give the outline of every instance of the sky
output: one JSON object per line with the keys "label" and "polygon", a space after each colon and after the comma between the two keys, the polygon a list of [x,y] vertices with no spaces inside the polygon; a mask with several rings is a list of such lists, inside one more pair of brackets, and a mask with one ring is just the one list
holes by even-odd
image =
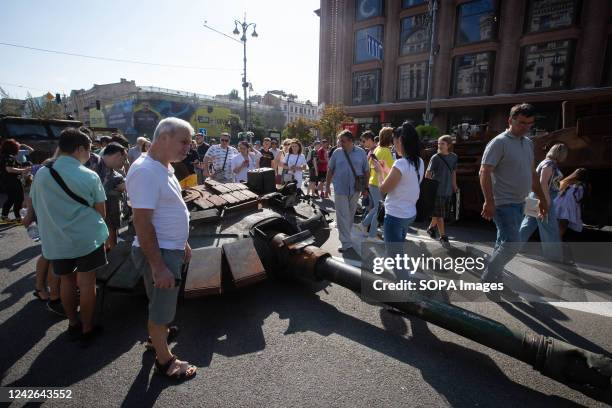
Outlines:
{"label": "sky", "polygon": [[234,20],[243,20],[245,12],[247,21],[257,23],[258,38],[247,37],[247,80],[253,84],[253,94],[264,94],[267,90],[279,89],[298,95],[299,99],[317,101],[318,77],[319,19],[313,11],[319,8],[319,0],[145,0],[54,1],[40,0],[0,0],[0,42],[101,57],[214,69],[209,70],[151,66],[96,60],[29,50],[0,45],[0,86],[13,98],[24,98],[28,91],[35,97],[48,92],[68,95],[72,89],[89,89],[95,84],[119,82],[120,78],[136,81],[136,85],[160,87],[212,95],[229,93],[231,89],[241,90],[243,45],[205,28],[204,23],[234,38]]}

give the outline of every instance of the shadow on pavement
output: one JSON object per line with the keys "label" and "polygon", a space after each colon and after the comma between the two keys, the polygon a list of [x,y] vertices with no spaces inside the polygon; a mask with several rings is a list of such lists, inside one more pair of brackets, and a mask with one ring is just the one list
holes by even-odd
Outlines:
{"label": "shadow on pavement", "polygon": [[520,321],[536,333],[552,337],[585,349],[589,351],[607,356],[612,358],[612,353],[604,349],[573,331],[558,323],[557,320],[568,320],[567,316],[555,307],[544,303],[501,302],[497,304],[503,308],[506,312]]}
{"label": "shadow on pavement", "polygon": [[0,261],[0,269],[6,269],[9,271],[15,271],[23,265],[29,262],[34,258],[41,254],[41,249],[40,244],[34,244],[36,245],[29,246],[25,248],[8,258],[4,260]]}
{"label": "shadow on pavement", "polygon": [[[265,319],[274,313],[290,322],[285,334],[313,332],[325,337],[336,334],[420,370],[424,379],[453,406],[478,405],[497,406],[502,396],[508,396],[519,406],[572,406],[571,401],[559,397],[546,395],[516,383],[506,376],[489,356],[454,343],[441,341],[432,333],[425,322],[410,318],[411,336],[403,337],[408,331],[407,321],[398,317],[380,315],[388,330],[375,326],[343,312],[322,300],[316,292],[322,289],[320,284],[281,283],[276,281],[267,281],[250,289],[218,297],[183,301],[179,308],[177,317],[181,332],[173,351],[177,356],[199,367],[199,375],[206,376],[204,368],[209,366],[215,353],[230,357],[259,352],[267,347],[262,328]],[[40,386],[69,387],[95,374],[115,362],[112,371],[123,370],[118,359],[146,337],[146,299],[116,295],[109,299],[110,309],[106,311],[105,332],[89,349],[82,350],[59,335],[37,356],[24,376],[8,386]],[[0,345],[6,352],[1,365],[3,374],[39,341],[54,322],[40,318],[41,311],[31,302],[0,327],[1,333],[12,333],[11,339],[2,338]],[[140,367],[123,402],[123,406],[152,406],[164,389],[175,383],[164,378],[151,375],[154,359],[153,353],[143,353]],[[29,330],[23,330],[23,321],[32,322]],[[470,384],[469,388],[458,386],[457,380],[461,384]]]}
{"label": "shadow on pavement", "polygon": [[[8,294],[9,296],[5,299],[0,302],[0,310],[6,309],[12,306],[20,300],[24,296],[28,295],[34,290],[35,286],[35,272],[32,272],[19,279],[9,286],[2,290],[1,294],[4,295]],[[44,302],[38,301],[37,303],[44,306]],[[32,297],[31,299],[33,300],[36,298]]]}
{"label": "shadow on pavement", "polygon": [[[0,338],[0,347],[3,351],[0,361],[0,379],[5,378],[8,370],[37,344],[40,340],[44,338],[48,329],[59,321],[61,318],[50,315],[44,308],[44,303],[35,300],[26,303],[24,307],[0,325],[0,331],[3,335]],[[41,385],[45,385],[44,381]]]}
{"label": "shadow on pavement", "polygon": [[[309,331],[313,331],[323,336],[337,334],[404,363],[419,369],[427,382],[449,401],[450,406],[480,405],[489,406],[497,406],[501,395],[511,395],[517,406],[579,406],[566,399],[538,392],[516,383],[507,377],[489,356],[454,343],[441,341],[433,335],[424,321],[416,318],[410,318],[412,333],[410,338],[400,336],[408,330],[405,321],[399,317],[388,316],[383,319],[391,327],[389,331],[379,328],[340,311],[333,306],[320,300],[318,295],[310,293],[302,293],[302,296],[292,296],[290,300],[277,301],[276,310],[280,318],[289,319],[290,323],[286,334]],[[457,386],[457,378],[462,383],[471,385],[470,390]],[[488,390],[476,394],[474,390]],[[390,336],[390,331],[399,336]],[[381,316],[389,313],[382,311]]]}

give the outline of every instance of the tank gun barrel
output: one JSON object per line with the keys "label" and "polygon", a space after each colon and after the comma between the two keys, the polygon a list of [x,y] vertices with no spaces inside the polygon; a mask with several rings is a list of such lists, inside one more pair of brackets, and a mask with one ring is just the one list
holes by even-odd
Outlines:
{"label": "tank gun barrel", "polygon": [[[612,399],[612,359],[606,356],[594,353],[553,338],[529,332],[522,332],[508,327],[501,323],[462,308],[414,293],[408,302],[383,302],[406,314],[417,317],[531,365],[544,375],[578,390],[594,398],[610,403]],[[391,283],[389,279],[336,260],[328,253],[313,244],[313,239],[307,230],[291,236],[281,233],[267,234],[270,251],[267,255],[276,259],[279,271],[289,277],[313,280],[326,280],[337,284],[357,293],[362,294],[362,287],[371,287],[375,280]]]}

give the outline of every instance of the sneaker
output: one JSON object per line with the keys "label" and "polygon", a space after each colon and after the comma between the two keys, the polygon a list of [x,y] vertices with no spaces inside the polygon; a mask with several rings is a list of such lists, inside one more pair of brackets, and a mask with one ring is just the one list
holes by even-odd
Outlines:
{"label": "sneaker", "polygon": [[444,235],[442,236],[441,236],[439,240],[442,244],[447,243],[449,243],[449,239],[448,236]]}
{"label": "sneaker", "polygon": [[3,224],[11,223],[11,220],[6,216],[0,216],[0,223]]}
{"label": "sneaker", "polygon": [[340,246],[342,247],[338,247],[338,252],[343,253],[347,252],[353,248],[351,247],[344,247]]}
{"label": "sneaker", "polygon": [[66,318],[66,315],[64,310],[60,299],[57,299],[53,300],[49,300],[46,304],[46,308],[51,312],[61,317]]}
{"label": "sneaker", "polygon": [[426,231],[429,236],[433,239],[436,239],[437,237],[437,230],[434,228],[429,227]]}

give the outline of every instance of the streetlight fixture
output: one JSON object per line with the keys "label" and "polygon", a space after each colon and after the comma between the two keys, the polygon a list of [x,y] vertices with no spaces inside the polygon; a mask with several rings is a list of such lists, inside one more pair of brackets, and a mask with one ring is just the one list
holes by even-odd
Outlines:
{"label": "streetlight fixture", "polygon": [[244,68],[242,81],[242,85],[244,96],[244,124],[247,131],[249,124],[248,118],[247,101],[247,89],[249,86],[247,79],[247,75],[246,71],[247,63],[246,53],[247,33],[249,27],[253,25],[251,36],[257,39],[256,24],[254,23],[247,23],[246,20],[246,14],[242,22],[236,20],[234,21],[235,25],[233,32],[234,35],[240,35],[239,26],[242,31],[242,35],[240,40],[243,44],[243,62]]}

